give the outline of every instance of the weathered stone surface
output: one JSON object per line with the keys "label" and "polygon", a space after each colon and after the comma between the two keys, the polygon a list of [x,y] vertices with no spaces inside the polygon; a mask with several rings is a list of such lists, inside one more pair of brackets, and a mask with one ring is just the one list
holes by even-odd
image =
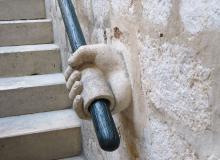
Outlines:
{"label": "weathered stone surface", "polygon": [[11,160],[15,159],[18,160],[31,159],[35,160],[58,159],[64,157],[70,157],[79,154],[81,149],[81,143],[80,122],[77,116],[71,108],[70,110],[64,110],[26,115],[10,117],[0,118],[0,151],[1,159],[7,160]]}
{"label": "weathered stone surface", "polygon": [[152,46],[157,44],[155,43],[151,43],[148,39],[144,46],[143,50],[140,55],[141,64],[144,66],[142,75],[143,85],[146,90],[146,95],[151,99],[155,106],[159,111],[164,113],[177,121],[179,121],[185,125],[189,126],[192,130],[197,131],[201,131],[207,129],[211,124],[211,109],[209,104],[209,100],[208,93],[210,89],[210,69],[206,68],[202,66],[200,61],[194,56],[197,54],[190,49],[179,45],[175,45],[166,43],[163,44],[158,48]]}
{"label": "weathered stone surface", "polygon": [[[62,20],[62,16],[59,9],[58,2],[57,0],[45,0],[47,11],[46,9],[47,17],[51,19],[52,19],[53,26],[54,42],[54,43],[59,45],[60,49],[62,64],[62,66],[63,72],[67,66],[67,62],[71,51],[69,44],[67,35],[65,33],[65,28]],[[63,33],[65,34],[60,34]]]}
{"label": "weathered stone surface", "polygon": [[153,23],[159,25],[166,25],[168,23],[168,19],[171,13],[171,11],[172,5],[171,0],[149,0],[147,1],[142,1],[143,9],[143,15],[146,20],[148,20]]}
{"label": "weathered stone surface", "polygon": [[184,139],[176,134],[175,131],[171,130],[167,124],[153,117],[151,117],[149,121],[150,125],[148,129],[145,129],[146,135],[149,135],[146,140],[147,142],[148,155],[148,159],[159,160],[164,160],[164,159],[168,160],[181,159],[198,160],[198,158],[190,145]]}
{"label": "weathered stone surface", "polygon": [[0,20],[10,20],[29,19],[41,19],[46,17],[45,4],[45,0],[6,0],[1,0],[0,3]]}
{"label": "weathered stone surface", "polygon": [[[67,84],[72,84],[73,87],[70,87],[70,96],[75,102],[75,98],[78,94],[83,100],[83,105],[81,104],[74,106],[74,108],[85,108],[79,111],[88,114],[83,117],[89,117],[89,107],[95,100],[100,99],[107,99],[110,103],[110,109],[113,114],[118,113],[126,108],[130,105],[131,101],[131,87],[128,73],[127,68],[125,62],[125,55],[127,51],[123,46],[117,45],[119,46],[100,44],[95,45],[89,45],[80,47],[70,58],[68,62],[70,66],[65,72],[70,74],[65,77],[71,77],[69,70],[73,70],[72,72],[73,76],[76,70],[81,71],[81,81],[83,88],[80,92],[75,86],[78,81],[71,81],[76,78],[67,78]],[[84,113],[80,113],[81,116]]]}
{"label": "weathered stone surface", "polygon": [[52,23],[51,20],[44,19],[42,20],[28,20],[8,21],[0,21],[0,46],[5,46],[22,45],[43,44],[52,43],[53,41]]}
{"label": "weathered stone surface", "polygon": [[180,11],[181,17],[187,31],[188,31],[193,34],[206,30],[218,29],[219,31],[220,27],[220,1],[218,0],[211,0],[207,1],[201,0],[195,1],[189,0],[185,0],[181,2],[181,6]]}
{"label": "weathered stone surface", "polygon": [[[123,159],[130,160],[146,160],[189,159],[210,160],[220,159],[220,111],[219,107],[220,101],[219,97],[220,89],[219,85],[220,79],[219,72],[220,56],[219,52],[220,48],[219,15],[219,0],[213,0],[209,1],[205,0],[194,1],[190,0],[181,1],[169,0],[155,1],[147,0],[136,1],[106,0],[101,2],[97,1],[81,0],[83,1],[73,1],[83,30],[87,41],[90,44],[96,43],[119,44],[127,48],[129,50],[126,61],[128,65],[128,71],[131,79],[133,99],[132,100],[133,104],[122,113],[114,116],[115,121],[121,136],[121,145],[119,149],[112,153],[102,152],[98,145],[91,122],[83,121],[82,125],[83,143],[84,152],[87,158],[93,160],[99,160],[110,159],[119,160]],[[54,16],[53,18],[58,22],[62,23],[62,19],[58,19]],[[54,6],[58,7],[56,3],[52,2]]]}
{"label": "weathered stone surface", "polygon": [[43,74],[59,72],[61,71],[61,61],[59,48],[57,45],[51,44],[42,44],[40,45],[28,45],[18,46],[0,47],[0,76],[18,76]]}

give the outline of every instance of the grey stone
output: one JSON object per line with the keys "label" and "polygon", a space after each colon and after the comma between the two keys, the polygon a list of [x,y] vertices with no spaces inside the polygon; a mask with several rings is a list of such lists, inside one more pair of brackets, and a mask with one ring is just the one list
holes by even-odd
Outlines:
{"label": "grey stone", "polygon": [[82,156],[78,156],[69,158],[61,159],[59,160],[86,160],[86,158]]}
{"label": "grey stone", "polygon": [[9,20],[28,19],[36,19],[45,18],[46,15],[45,10],[45,4],[44,0],[5,0],[1,0],[0,3],[0,20]]}
{"label": "grey stone", "polygon": [[59,48],[57,45],[51,44],[43,44],[39,45],[32,45],[18,46],[0,47],[0,76],[17,76],[38,74],[42,74],[60,72],[61,70],[61,62]]}
{"label": "grey stone", "polygon": [[7,46],[20,45],[37,44],[52,43],[53,41],[52,23],[51,20],[45,19],[41,20],[28,20],[8,21],[0,21],[0,46]]}
{"label": "grey stone", "polygon": [[72,105],[69,99],[68,100],[68,95],[67,91],[65,87],[65,82],[64,78],[62,74],[45,74],[47,75],[26,76],[22,77],[18,77],[0,78],[0,117],[25,114],[39,112],[64,109]]}
{"label": "grey stone", "polygon": [[81,147],[81,143],[80,122],[77,116],[73,110],[69,109],[68,110],[64,110],[32,114],[28,115],[16,116],[12,117],[0,118],[0,151],[1,159],[8,160],[29,160],[27,159],[35,160],[39,160],[58,159],[64,157],[69,157],[80,154]]}

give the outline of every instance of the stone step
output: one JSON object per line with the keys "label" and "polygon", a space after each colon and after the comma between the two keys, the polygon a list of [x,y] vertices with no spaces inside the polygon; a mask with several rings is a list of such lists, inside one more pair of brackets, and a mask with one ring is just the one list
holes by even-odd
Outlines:
{"label": "stone step", "polygon": [[46,17],[45,8],[45,0],[0,0],[0,20],[10,20],[29,19],[37,19],[44,18]]}
{"label": "stone step", "polygon": [[0,21],[0,46],[8,46],[23,45],[44,44],[53,43],[53,37],[52,24],[51,20],[45,19],[41,19],[39,20],[28,20],[8,21]]}
{"label": "stone step", "polygon": [[50,74],[30,76],[18,77],[0,78],[0,117],[4,117],[18,115],[33,113],[48,111],[65,109],[72,105],[68,97],[68,93],[65,86],[65,80],[62,74],[57,73],[55,74]]}
{"label": "stone step", "polygon": [[71,109],[66,109],[68,110],[63,110],[25,115],[9,117],[4,118],[0,118],[0,159],[5,160],[47,160],[58,159],[68,157],[72,157],[75,155],[79,155],[81,150],[81,141],[80,122],[75,112]]}
{"label": "stone step", "polygon": [[85,157],[81,156],[76,156],[74,157],[69,158],[59,159],[60,160],[86,160]]}
{"label": "stone step", "polygon": [[0,76],[18,76],[31,75],[46,74],[50,73],[61,72],[61,60],[60,55],[59,48],[57,45],[53,44],[41,44],[39,45],[30,45],[18,46],[0,47]]}

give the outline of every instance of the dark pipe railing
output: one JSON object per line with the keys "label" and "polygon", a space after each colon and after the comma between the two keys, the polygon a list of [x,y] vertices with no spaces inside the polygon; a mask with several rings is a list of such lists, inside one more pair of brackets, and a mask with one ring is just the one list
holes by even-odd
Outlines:
{"label": "dark pipe railing", "polygon": [[[113,151],[117,149],[119,147],[120,143],[120,138],[110,111],[109,107],[110,105],[108,101],[104,99],[100,99],[93,102],[91,106],[89,107],[89,111],[91,115],[96,134],[100,145],[103,150],[108,151]],[[59,4],[62,15],[64,22],[67,34],[68,34],[70,44],[73,52],[83,45],[87,45],[84,37],[77,17],[75,11],[74,7],[71,1],[72,0],[58,0]]]}
{"label": "dark pipe railing", "polygon": [[106,151],[112,151],[116,150],[119,146],[120,142],[120,140],[116,127],[109,108],[109,103],[107,100],[101,99],[96,101],[90,106],[89,111],[91,114],[94,126],[99,143],[102,149]]}

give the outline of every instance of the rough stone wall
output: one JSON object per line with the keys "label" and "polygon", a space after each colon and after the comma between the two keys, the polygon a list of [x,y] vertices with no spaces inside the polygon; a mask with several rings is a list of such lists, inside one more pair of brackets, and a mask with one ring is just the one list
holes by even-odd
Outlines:
{"label": "rough stone wall", "polygon": [[[88,44],[101,43],[113,43],[121,45],[129,50],[127,57],[128,68],[131,79],[133,94],[133,101],[131,106],[120,114],[114,116],[118,128],[121,136],[121,145],[119,149],[112,153],[107,153],[100,150],[94,134],[92,123],[88,121],[82,121],[83,145],[84,153],[89,160],[199,160],[220,160],[220,62],[220,0],[102,0],[75,0],[74,2],[79,19]],[[51,0],[48,9],[48,15],[52,16],[55,26],[56,42],[62,47],[64,68],[67,56],[65,52],[69,51],[62,25],[63,26],[56,0]]]}
{"label": "rough stone wall", "polygon": [[65,32],[65,28],[63,22],[62,15],[61,15],[59,7],[58,2],[57,0],[45,0],[46,6],[47,17],[52,19],[53,21],[54,40],[54,42],[58,45],[59,45],[61,53],[62,65],[64,71],[67,66],[67,62],[69,55],[70,57],[71,50],[68,39],[67,35]]}

